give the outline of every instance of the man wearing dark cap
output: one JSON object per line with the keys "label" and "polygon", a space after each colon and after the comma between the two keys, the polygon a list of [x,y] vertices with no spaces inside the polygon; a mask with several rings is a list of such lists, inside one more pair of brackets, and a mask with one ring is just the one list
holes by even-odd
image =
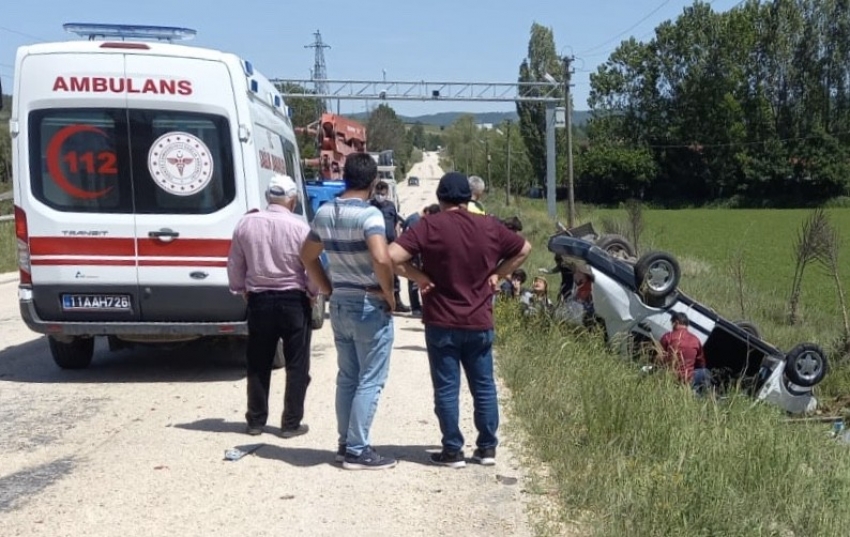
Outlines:
{"label": "man wearing dark cap", "polygon": [[[393,262],[418,283],[423,296],[423,320],[437,416],[442,434],[442,451],[431,456],[433,464],[456,468],[465,466],[463,448],[464,438],[459,426],[459,396],[462,367],[466,374],[474,405],[474,421],[478,434],[472,461],[486,465],[495,464],[499,418],[498,404],[493,372],[492,346],[494,337],[492,309],[493,298],[499,279],[507,277],[526,260],[531,248],[530,244],[493,217],[475,215],[466,210],[472,196],[467,176],[452,171],[441,178],[437,191],[441,211],[424,219],[400,236],[389,248]],[[421,271],[405,263],[416,255],[421,256]]]}

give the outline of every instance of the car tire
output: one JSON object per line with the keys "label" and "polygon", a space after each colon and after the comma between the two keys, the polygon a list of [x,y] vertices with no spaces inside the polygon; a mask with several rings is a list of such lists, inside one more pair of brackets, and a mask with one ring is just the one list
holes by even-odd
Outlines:
{"label": "car tire", "polygon": [[828,371],[828,362],[825,353],[818,345],[810,343],[802,343],[794,347],[786,356],[785,373],[787,380],[796,385],[803,387],[813,387],[822,381]]}
{"label": "car tire", "polygon": [[62,369],[85,369],[90,365],[93,357],[94,347],[94,337],[77,337],[68,342],[63,342],[58,340],[53,337],[48,337],[50,351],[55,363]]}
{"label": "car tire", "polygon": [[325,316],[325,304],[326,300],[324,295],[317,295],[311,311],[311,325],[312,329],[317,330],[322,328]]}
{"label": "car tire", "polygon": [[681,271],[678,263],[674,256],[665,252],[655,251],[644,254],[637,262],[635,266],[635,284],[640,293],[647,299],[652,300],[664,299],[677,289],[681,276]]}
{"label": "car tire", "polygon": [[595,245],[613,257],[623,259],[634,258],[636,255],[635,249],[628,239],[618,234],[605,234],[595,241]]}
{"label": "car tire", "polygon": [[749,321],[745,321],[741,320],[734,323],[737,327],[746,332],[751,336],[756,339],[761,339],[760,331],[755,323]]}

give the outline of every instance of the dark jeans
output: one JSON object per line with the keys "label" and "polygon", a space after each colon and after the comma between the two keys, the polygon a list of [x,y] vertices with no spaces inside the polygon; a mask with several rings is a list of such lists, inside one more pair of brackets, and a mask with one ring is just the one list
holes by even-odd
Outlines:
{"label": "dark jeans", "polygon": [[473,418],[478,434],[476,446],[482,449],[497,447],[498,441],[496,434],[499,423],[498,403],[493,371],[492,345],[494,340],[494,330],[473,330],[449,329],[426,324],[425,336],[434,393],[435,409],[442,434],[442,444],[445,451],[458,452],[464,447],[464,438],[459,426],[459,393],[461,384],[460,367],[464,370],[473,399]]}
{"label": "dark jeans", "polygon": [[309,299],[304,292],[292,290],[250,293],[248,297],[248,317],[247,378],[248,408],[246,419],[249,426],[258,427],[265,425],[268,417],[268,402],[272,367],[279,339],[283,339],[283,352],[285,360],[286,384],[284,398],[284,407],[281,428],[285,430],[298,427],[303,417],[306,392],[309,383],[311,327],[311,308]]}
{"label": "dark jeans", "polygon": [[408,291],[410,304],[410,308],[414,311],[419,310],[421,311],[422,307],[421,302],[418,285],[414,280],[408,280]]}

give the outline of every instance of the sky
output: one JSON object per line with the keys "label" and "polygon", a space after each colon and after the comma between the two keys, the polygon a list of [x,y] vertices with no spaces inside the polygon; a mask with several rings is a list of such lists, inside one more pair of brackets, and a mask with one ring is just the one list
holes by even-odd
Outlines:
{"label": "sky", "polygon": [[[327,78],[333,80],[443,81],[460,82],[513,83],[517,78],[519,65],[527,54],[531,25],[536,22],[552,29],[558,54],[575,56],[572,93],[575,110],[586,110],[590,75],[622,41],[632,36],[646,42],[660,23],[676,18],[692,0],[662,0],[528,1],[494,0],[485,1],[430,0],[426,2],[362,0],[358,2],[299,0],[268,2],[253,0],[204,2],[93,0],[37,0],[5,2],[0,19],[0,77],[5,93],[11,93],[16,50],[20,46],[41,42],[81,39],[62,30],[65,22],[142,24],[187,27],[198,31],[197,37],[186,44],[233,52],[249,61],[268,78],[309,79],[314,62],[313,35],[317,30],[330,48],[324,49]],[[413,116],[451,111],[479,112],[516,110],[514,103],[417,102],[387,101],[400,115]],[[363,112],[376,102],[340,101],[341,113]],[[714,10],[723,12],[738,4],[739,0],[712,0]]]}

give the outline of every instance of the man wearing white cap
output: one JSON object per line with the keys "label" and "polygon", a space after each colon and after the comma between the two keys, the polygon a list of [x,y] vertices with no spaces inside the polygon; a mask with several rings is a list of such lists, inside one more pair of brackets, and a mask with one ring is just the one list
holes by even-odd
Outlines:
{"label": "man wearing white cap", "polygon": [[306,390],[310,381],[311,299],[316,293],[316,288],[309,280],[299,254],[310,230],[309,225],[292,212],[298,201],[298,187],[293,179],[285,175],[274,175],[266,190],[267,210],[249,212],[241,218],[234,232],[228,260],[228,275],[231,292],[245,294],[248,305],[247,384],[248,408],[246,413],[247,435],[260,435],[268,419],[268,402],[272,367],[279,338],[283,340],[286,380],[281,430],[281,437],[290,438],[305,434],[309,427],[302,422]]}

